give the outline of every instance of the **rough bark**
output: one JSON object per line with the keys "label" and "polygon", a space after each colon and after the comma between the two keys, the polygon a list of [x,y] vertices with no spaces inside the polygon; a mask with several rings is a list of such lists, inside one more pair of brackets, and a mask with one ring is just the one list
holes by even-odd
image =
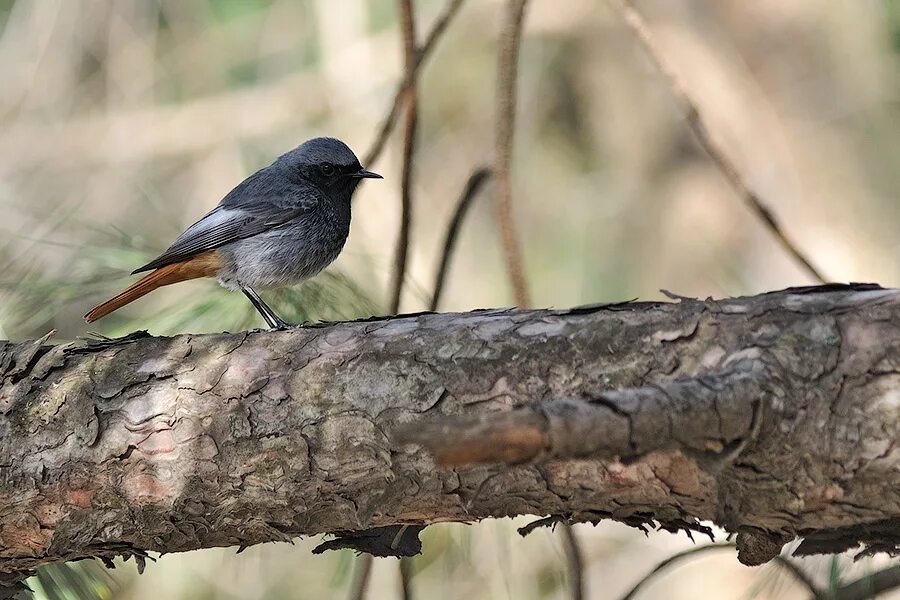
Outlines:
{"label": "rough bark", "polygon": [[[823,286],[720,301],[621,304],[562,310],[491,310],[460,314],[426,314],[276,331],[164,338],[144,336],[114,342],[47,345],[45,339],[18,344],[0,342],[0,574],[11,580],[49,561],[252,544],[304,535],[528,514],[555,516],[545,522],[594,522],[608,517],[636,525],[702,529],[698,521],[712,521],[737,534],[743,561],[757,563],[772,557],[786,540],[804,536],[801,552],[831,552],[864,544],[868,550],[895,550],[900,539],[900,291],[867,286]],[[390,529],[398,541],[408,528]]]}

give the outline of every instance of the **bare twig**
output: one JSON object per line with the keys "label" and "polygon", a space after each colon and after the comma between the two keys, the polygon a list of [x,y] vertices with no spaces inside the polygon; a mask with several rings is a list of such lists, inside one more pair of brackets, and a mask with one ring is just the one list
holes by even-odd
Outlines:
{"label": "bare twig", "polygon": [[425,41],[417,53],[415,65],[412,70],[406,71],[394,94],[391,106],[384,118],[372,145],[366,154],[364,164],[369,165],[375,163],[380,155],[393,128],[400,110],[405,98],[405,92],[417,75],[419,70],[435,46],[462,5],[465,0],[450,0],[442,13],[435,22]]}
{"label": "bare twig", "polygon": [[666,61],[643,17],[634,7],[629,0],[610,0],[640,42],[657,69],[667,82],[695,136],[736,192],[755,215],[760,219],[783,248],[801,264],[816,281],[823,282],[827,281],[823,275],[786,235],[773,213],[755,191],[750,188],[734,163],[727,154],[713,138],[699,108],[699,104],[693,99],[675,72]]}
{"label": "bare twig", "polygon": [[[732,543],[722,543],[697,546],[675,554],[662,561],[651,571],[640,580],[623,596],[621,600],[632,600],[643,587],[657,575],[671,566],[695,555],[723,549],[735,549],[736,545]],[[800,568],[788,559],[779,555],[774,558],[775,562],[793,575],[796,580],[809,590],[814,600],[823,600],[827,597]]]}
{"label": "bare twig", "polygon": [[425,41],[421,47],[417,56],[416,68],[420,67],[424,59],[432,50],[438,40],[443,34],[450,22],[454,17],[462,5],[464,0],[450,0],[447,4],[442,14],[438,16],[431,30],[427,36]]}
{"label": "bare twig", "polygon": [[842,586],[832,593],[833,600],[864,600],[877,597],[884,592],[900,587],[900,565],[893,565],[882,570],[862,577]]}
{"label": "bare twig", "polygon": [[567,523],[562,523],[561,530],[563,539],[571,589],[571,598],[574,600],[582,600],[586,597],[585,593],[583,573],[583,559],[580,547],[572,526]]}
{"label": "bare twig", "polygon": [[736,545],[733,543],[724,543],[722,544],[713,544],[701,546],[696,546],[687,550],[674,554],[661,562],[635,584],[626,594],[621,597],[621,600],[631,600],[636,597],[639,591],[660,573],[672,565],[699,554],[724,549],[735,549]]}
{"label": "bare twig", "polygon": [[442,294],[450,262],[462,223],[474,199],[485,183],[489,180],[491,173],[489,167],[483,166],[476,169],[469,178],[462,194],[459,199],[454,213],[446,232],[439,265],[436,274],[432,297],[429,310],[437,311]]}
{"label": "bare twig", "polygon": [[[409,77],[410,83],[405,92],[407,106],[404,133],[402,170],[401,177],[401,213],[400,228],[395,251],[394,266],[392,273],[390,312],[394,314],[398,313],[407,266],[412,209],[411,194],[413,163],[418,114],[417,86],[415,76]],[[415,39],[415,24],[411,0],[399,0],[402,25],[405,68],[407,73],[415,73],[418,51]]]}
{"label": "bare twig", "polygon": [[801,567],[785,556],[777,555],[772,559],[774,563],[790,573],[796,581],[805,587],[811,593],[811,600],[820,600],[827,598],[827,594],[821,590],[819,588],[808,574],[800,568]]}
{"label": "bare twig", "polygon": [[497,184],[496,215],[501,236],[507,268],[517,305],[522,308],[529,306],[530,302],[524,274],[523,262],[512,213],[512,199],[511,164],[515,119],[517,67],[522,28],[527,0],[508,0],[506,19],[500,38],[498,54],[497,93],[495,145],[495,165],[494,172]]}
{"label": "bare twig", "polygon": [[367,595],[367,591],[374,557],[370,554],[364,553],[358,556],[356,560],[356,567],[350,592],[349,600],[364,600]]}
{"label": "bare twig", "polygon": [[401,580],[401,591],[403,600],[411,600],[415,597],[412,590],[413,564],[413,557],[402,557],[399,561],[399,568]]}

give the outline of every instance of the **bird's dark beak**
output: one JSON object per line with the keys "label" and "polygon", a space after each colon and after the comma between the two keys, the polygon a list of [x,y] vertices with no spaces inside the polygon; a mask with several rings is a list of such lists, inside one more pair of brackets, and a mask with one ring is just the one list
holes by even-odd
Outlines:
{"label": "bird's dark beak", "polygon": [[351,177],[356,178],[368,178],[383,179],[382,175],[367,170],[363,168],[359,168],[361,169],[355,173],[351,174]]}

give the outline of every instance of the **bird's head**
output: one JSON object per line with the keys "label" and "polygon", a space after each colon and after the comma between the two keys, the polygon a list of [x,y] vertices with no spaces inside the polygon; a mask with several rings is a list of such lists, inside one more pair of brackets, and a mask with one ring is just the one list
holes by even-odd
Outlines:
{"label": "bird's head", "polygon": [[280,157],[279,162],[283,162],[287,168],[299,173],[307,180],[314,184],[333,198],[348,200],[361,180],[367,178],[382,178],[382,176],[364,169],[351,149],[343,142],[335,138],[319,137],[307,141],[295,149]]}

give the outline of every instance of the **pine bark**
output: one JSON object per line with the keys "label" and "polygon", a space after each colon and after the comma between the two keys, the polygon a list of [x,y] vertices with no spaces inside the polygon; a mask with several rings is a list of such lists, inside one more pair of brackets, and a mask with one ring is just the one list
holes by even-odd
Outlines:
{"label": "pine bark", "polygon": [[246,545],[307,535],[520,515],[549,515],[569,523],[615,519],[634,525],[701,531],[706,520],[737,534],[742,561],[754,564],[770,559],[789,539],[803,537],[799,552],[833,552],[863,544],[864,551],[897,550],[900,537],[900,291],[869,286],[832,286],[788,290],[737,299],[606,305],[563,310],[489,310],[458,314],[425,314],[270,331],[167,337],[134,336],[120,341],[50,345],[46,339],[0,344],[0,579],[13,580],[50,561]]}

